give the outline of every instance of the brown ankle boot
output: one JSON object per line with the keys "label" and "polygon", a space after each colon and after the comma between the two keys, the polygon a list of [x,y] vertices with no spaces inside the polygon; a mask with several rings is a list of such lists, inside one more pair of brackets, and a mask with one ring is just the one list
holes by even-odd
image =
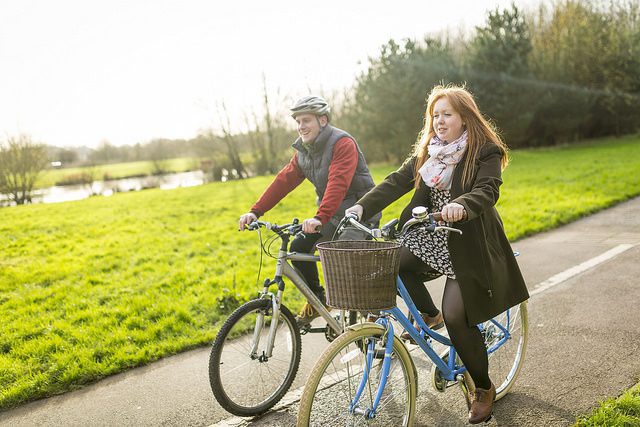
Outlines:
{"label": "brown ankle boot", "polygon": [[492,382],[489,390],[477,388],[473,394],[471,406],[469,413],[469,424],[477,424],[486,421],[491,417],[496,394],[495,386]]}
{"label": "brown ankle boot", "polygon": [[[441,310],[434,317],[430,316],[424,313],[421,313],[421,317],[430,329],[435,330],[442,328],[444,325],[444,320]],[[406,340],[410,340],[414,345],[415,343],[408,332],[401,333],[401,338]],[[420,328],[414,321],[414,326],[417,331],[420,332]]]}

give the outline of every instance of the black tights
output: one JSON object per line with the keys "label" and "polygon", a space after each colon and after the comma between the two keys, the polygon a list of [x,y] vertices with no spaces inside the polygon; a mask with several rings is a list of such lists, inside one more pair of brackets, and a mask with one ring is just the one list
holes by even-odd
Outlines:
{"label": "black tights", "polygon": [[400,252],[400,262],[399,275],[417,308],[421,313],[425,313],[432,317],[436,315],[440,312],[435,305],[427,289],[424,285],[425,280],[424,273],[432,268],[430,267],[417,257],[406,247],[401,247]]}
{"label": "black tights", "polygon": [[483,338],[480,331],[475,325],[471,327],[468,324],[460,286],[456,279],[447,278],[444,291],[442,303],[442,309],[445,322],[451,340],[457,352],[467,369],[476,386],[483,389],[489,389],[491,385],[488,370],[488,359]]}
{"label": "black tights", "polygon": [[[442,301],[442,311],[450,338],[460,358],[465,365],[476,386],[483,389],[489,389],[491,385],[488,372],[488,359],[482,335],[476,326],[470,327],[468,324],[462,295],[459,284],[456,279],[447,278]],[[400,253],[400,277],[407,289],[418,310],[431,316],[437,315],[438,311],[424,283],[424,273],[432,269],[410,252],[407,248],[403,247]]]}

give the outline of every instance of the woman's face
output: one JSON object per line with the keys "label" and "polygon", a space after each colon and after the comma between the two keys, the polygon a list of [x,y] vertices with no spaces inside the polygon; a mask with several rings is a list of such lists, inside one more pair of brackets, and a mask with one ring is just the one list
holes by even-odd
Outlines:
{"label": "woman's face", "polygon": [[451,107],[449,101],[446,97],[442,97],[435,102],[433,112],[433,128],[436,134],[442,141],[451,142],[460,137],[464,131],[462,118],[458,112]]}

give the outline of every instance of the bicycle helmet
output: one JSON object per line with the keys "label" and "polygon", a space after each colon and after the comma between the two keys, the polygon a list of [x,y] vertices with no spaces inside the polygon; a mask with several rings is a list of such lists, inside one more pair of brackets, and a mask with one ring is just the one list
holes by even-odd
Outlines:
{"label": "bicycle helmet", "polygon": [[298,100],[290,109],[292,118],[295,118],[298,114],[309,113],[319,116],[326,115],[330,121],[330,113],[331,109],[326,100],[321,97],[315,96],[307,96]]}

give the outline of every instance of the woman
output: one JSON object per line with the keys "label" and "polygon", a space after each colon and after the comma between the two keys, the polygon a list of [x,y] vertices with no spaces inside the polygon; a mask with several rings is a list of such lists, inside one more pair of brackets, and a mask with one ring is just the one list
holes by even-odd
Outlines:
{"label": "woman", "polygon": [[[476,386],[468,421],[473,424],[483,422],[491,416],[496,389],[489,377],[487,356],[482,336],[475,325],[491,318],[528,298],[528,291],[505,234],[501,220],[495,208],[501,183],[501,172],[508,162],[507,149],[490,124],[484,119],[470,93],[465,88],[454,86],[437,86],[430,93],[422,132],[413,153],[399,168],[347,210],[363,219],[379,211],[411,190],[415,190],[412,198],[401,214],[400,225],[404,224],[411,216],[412,208],[425,205],[431,212],[441,211],[444,221],[452,223],[464,233],[429,233],[420,224],[410,228],[401,241],[400,276],[426,323],[435,329],[445,323],[452,341]],[[442,313],[435,307],[423,282],[441,275],[447,276],[442,302]]]}

